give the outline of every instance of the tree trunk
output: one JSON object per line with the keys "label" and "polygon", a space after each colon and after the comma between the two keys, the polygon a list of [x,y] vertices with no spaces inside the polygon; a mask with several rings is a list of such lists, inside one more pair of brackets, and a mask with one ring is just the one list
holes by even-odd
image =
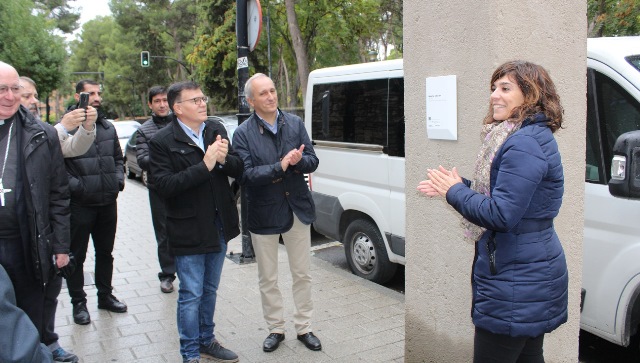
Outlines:
{"label": "tree trunk", "polygon": [[309,72],[309,66],[306,46],[303,41],[297,18],[295,11],[295,0],[285,0],[285,3],[288,23],[296,59],[298,69],[297,71],[300,83],[300,87],[302,95],[302,103],[305,103],[307,84]]}

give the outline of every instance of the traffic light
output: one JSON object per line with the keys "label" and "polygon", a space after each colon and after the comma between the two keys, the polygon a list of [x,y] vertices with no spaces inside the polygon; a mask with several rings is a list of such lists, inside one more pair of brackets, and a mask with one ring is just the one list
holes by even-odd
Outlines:
{"label": "traffic light", "polygon": [[150,65],[150,55],[149,51],[142,51],[140,55],[141,59],[141,66],[144,67],[149,67]]}

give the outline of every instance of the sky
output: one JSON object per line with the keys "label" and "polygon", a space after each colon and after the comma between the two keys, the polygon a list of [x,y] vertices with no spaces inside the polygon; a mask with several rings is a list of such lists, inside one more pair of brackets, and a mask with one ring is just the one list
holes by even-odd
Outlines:
{"label": "sky", "polygon": [[67,40],[71,40],[75,39],[76,34],[81,33],[82,25],[86,22],[93,19],[98,16],[105,16],[111,14],[108,4],[109,0],[73,0],[69,2],[72,7],[77,9],[82,8],[80,12],[81,16],[79,20],[79,26],[77,30],[72,34],[67,36]]}

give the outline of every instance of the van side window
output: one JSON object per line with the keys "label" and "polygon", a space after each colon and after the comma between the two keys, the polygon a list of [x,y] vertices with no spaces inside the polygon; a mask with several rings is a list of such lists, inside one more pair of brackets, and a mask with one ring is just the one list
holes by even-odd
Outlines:
{"label": "van side window", "polygon": [[[386,115],[387,79],[327,84],[321,84],[314,86],[313,99],[312,121],[313,139],[329,141],[368,144],[386,146]],[[323,117],[328,119],[328,128],[324,134],[322,122]],[[329,97],[329,104],[326,108],[326,97]],[[323,97],[325,101],[324,114],[323,116]],[[325,115],[328,109],[329,115]]]}
{"label": "van side window", "polygon": [[587,77],[587,114],[586,137],[586,162],[585,181],[593,183],[604,184],[604,167],[602,153],[602,149],[600,141],[600,137],[596,98],[595,95],[595,71],[588,68]]}
{"label": "van side window", "polygon": [[626,132],[640,129],[640,104],[627,92],[622,87],[605,75],[593,70],[593,75],[595,86],[595,101],[597,108],[597,117],[599,121],[599,128],[601,136],[602,154],[604,165],[604,171],[606,174],[606,182],[611,178],[610,171],[612,155],[612,149],[617,138],[622,134]]}
{"label": "van side window", "polygon": [[404,103],[404,78],[391,78],[389,82],[388,115],[388,155],[392,156],[405,157],[405,126]]}
{"label": "van side window", "polygon": [[335,83],[331,84],[318,84],[314,86],[312,105],[312,139],[317,140],[375,145],[379,145],[383,147],[384,152],[392,156],[404,156],[404,85],[402,77],[397,79],[381,79]]}

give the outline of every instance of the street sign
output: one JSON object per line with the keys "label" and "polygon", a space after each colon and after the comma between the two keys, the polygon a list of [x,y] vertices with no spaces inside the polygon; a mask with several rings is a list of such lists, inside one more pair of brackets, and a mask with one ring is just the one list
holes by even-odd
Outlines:
{"label": "street sign", "polygon": [[254,50],[259,42],[260,38],[260,34],[262,29],[262,12],[260,2],[259,0],[248,0],[247,5],[247,24],[248,40],[249,50],[252,51]]}

